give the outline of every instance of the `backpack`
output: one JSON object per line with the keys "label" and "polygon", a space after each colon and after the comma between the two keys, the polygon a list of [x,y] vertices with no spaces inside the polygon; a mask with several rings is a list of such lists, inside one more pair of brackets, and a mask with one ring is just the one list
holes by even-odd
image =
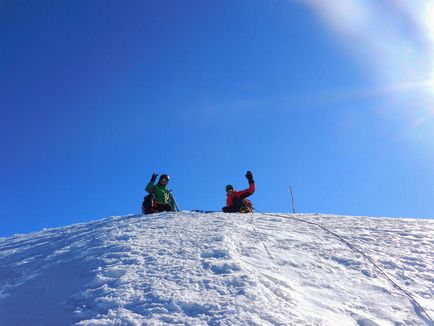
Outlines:
{"label": "backpack", "polygon": [[158,212],[157,208],[156,207],[155,195],[154,194],[150,194],[146,196],[145,195],[142,205],[142,214],[150,214]]}

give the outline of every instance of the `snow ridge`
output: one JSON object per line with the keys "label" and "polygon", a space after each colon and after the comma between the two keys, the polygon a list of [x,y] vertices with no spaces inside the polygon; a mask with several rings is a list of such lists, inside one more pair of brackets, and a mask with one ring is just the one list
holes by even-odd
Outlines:
{"label": "snow ridge", "polygon": [[[375,268],[331,235],[313,226],[286,218],[272,217],[262,214],[236,214],[181,212],[107,218],[99,221],[0,239],[0,325],[157,325],[177,323],[191,325],[397,325],[426,325],[430,323],[402,292],[393,287]],[[413,294],[430,315],[434,315],[434,221],[429,220],[350,217],[323,215],[291,215],[302,220],[323,225],[359,248],[386,270],[389,275]]]}

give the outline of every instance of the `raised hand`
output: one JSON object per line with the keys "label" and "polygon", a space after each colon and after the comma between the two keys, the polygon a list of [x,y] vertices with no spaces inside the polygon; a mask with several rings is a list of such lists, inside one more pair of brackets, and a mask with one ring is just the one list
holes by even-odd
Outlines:
{"label": "raised hand", "polygon": [[158,175],[159,174],[153,173],[151,178],[151,182],[155,182]]}
{"label": "raised hand", "polygon": [[253,176],[251,171],[247,171],[246,175],[245,175],[247,179],[249,182],[249,184],[254,183]]}

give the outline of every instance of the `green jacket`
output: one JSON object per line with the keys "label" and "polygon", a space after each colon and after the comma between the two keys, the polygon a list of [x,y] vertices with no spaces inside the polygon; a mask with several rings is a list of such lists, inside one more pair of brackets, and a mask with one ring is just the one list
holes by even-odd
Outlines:
{"label": "green jacket", "polygon": [[151,193],[155,195],[155,201],[159,204],[170,204],[174,209],[175,207],[175,203],[173,198],[170,192],[166,187],[159,184],[154,185],[152,181],[147,184],[147,185],[145,189],[150,195]]}

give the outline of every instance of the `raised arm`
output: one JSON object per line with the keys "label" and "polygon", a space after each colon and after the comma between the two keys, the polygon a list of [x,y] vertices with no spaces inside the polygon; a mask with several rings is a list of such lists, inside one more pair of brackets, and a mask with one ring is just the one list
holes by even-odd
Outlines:
{"label": "raised arm", "polygon": [[154,184],[158,175],[159,174],[153,173],[150,180],[145,189],[149,194],[153,193],[154,189]]}

